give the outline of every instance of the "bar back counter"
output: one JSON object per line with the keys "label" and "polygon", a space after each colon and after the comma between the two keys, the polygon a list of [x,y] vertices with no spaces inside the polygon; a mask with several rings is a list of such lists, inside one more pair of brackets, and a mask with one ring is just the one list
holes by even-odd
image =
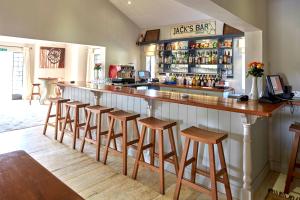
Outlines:
{"label": "bar back counter", "polygon": [[[180,93],[176,92],[149,90],[138,90],[134,88],[92,84],[82,82],[78,82],[71,84],[68,82],[62,82],[57,84],[63,91],[63,97],[92,104],[97,104],[122,110],[141,114],[141,117],[153,116],[160,119],[176,121],[178,125],[174,133],[178,154],[181,155],[184,141],[184,138],[180,136],[180,130],[193,126],[197,126],[203,128],[214,131],[227,133],[230,137],[223,143],[226,161],[228,168],[232,192],[233,196],[240,199],[253,199],[253,193],[257,188],[270,170],[269,159],[275,147],[267,145],[273,142],[269,134],[273,127],[277,128],[280,118],[281,112],[284,108],[285,103],[272,104],[260,104],[256,101],[242,102],[240,103],[233,99],[228,99],[215,96],[207,96],[196,94],[183,98]],[[199,152],[198,166],[205,168],[209,167],[208,149],[204,145],[200,145]],[[198,177],[197,182],[207,185],[210,184],[207,178],[202,177]],[[225,193],[223,185],[219,184],[218,188],[220,192]],[[173,167],[166,165],[167,169],[173,173]],[[107,121],[103,121],[103,126],[107,129]],[[216,164],[217,169],[221,166],[218,160]],[[166,145],[166,151],[171,148]],[[133,134],[129,132],[129,139]],[[134,155],[133,151],[128,153]],[[147,161],[149,156],[145,155]],[[217,152],[215,148],[216,156]]]}

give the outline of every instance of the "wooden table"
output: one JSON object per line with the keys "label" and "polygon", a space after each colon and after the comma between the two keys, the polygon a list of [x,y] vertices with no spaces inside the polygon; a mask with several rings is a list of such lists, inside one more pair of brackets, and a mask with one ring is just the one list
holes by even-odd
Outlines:
{"label": "wooden table", "polygon": [[37,78],[41,81],[42,90],[41,101],[40,99],[41,104],[44,104],[45,102],[49,97],[54,95],[54,91],[53,84],[51,84],[57,82],[58,78],[48,77],[39,77],[41,78]]}
{"label": "wooden table", "polygon": [[0,155],[0,199],[11,200],[67,200],[80,200],[84,199],[81,197],[57,178],[25,152],[23,151],[16,151]]}

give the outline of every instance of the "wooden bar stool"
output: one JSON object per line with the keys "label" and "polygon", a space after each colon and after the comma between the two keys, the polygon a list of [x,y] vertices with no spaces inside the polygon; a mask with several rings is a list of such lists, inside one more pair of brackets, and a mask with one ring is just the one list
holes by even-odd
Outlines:
{"label": "wooden bar stool", "polygon": [[[51,126],[55,127],[55,134],[54,139],[57,140],[58,130],[58,124],[61,131],[61,127],[62,121],[66,118],[62,117],[62,105],[65,103],[70,101],[70,99],[56,98],[51,98],[49,99],[50,103],[46,119],[43,132],[43,135],[46,135],[46,133],[48,125]],[[56,106],[56,113],[51,115],[51,112],[53,104],[57,105]],[[55,117],[55,122],[50,124],[49,119],[52,118]],[[72,130],[72,126],[70,121],[69,123],[71,131]]]}
{"label": "wooden bar stool", "polygon": [[[137,124],[137,118],[140,117],[140,114],[133,114],[121,110],[117,111],[114,111],[107,114],[110,118],[110,122],[108,136],[105,151],[103,161],[105,165],[107,161],[107,159],[109,146],[112,139],[114,140],[117,138],[122,137],[122,147],[123,167],[123,175],[127,175],[127,157],[128,147],[132,147],[135,148],[134,144],[137,144],[139,141],[139,132]],[[128,142],[127,139],[127,128],[128,124],[126,124],[130,121],[132,121],[133,125],[133,131],[137,139]],[[116,120],[120,121],[121,129],[121,133],[114,134],[114,127]],[[114,149],[118,152],[117,148],[115,145],[116,149]]]}
{"label": "wooden bar stool", "polygon": [[[138,171],[139,165],[142,165],[151,169],[159,173],[160,177],[160,193],[163,194],[165,193],[164,174],[164,162],[167,161],[174,164],[176,175],[178,174],[178,161],[173,133],[172,126],[176,126],[176,122],[170,122],[157,119],[153,117],[142,119],[138,121],[142,124],[142,130],[137,152],[136,159],[132,176],[133,179],[136,179]],[[168,130],[169,140],[171,147],[171,152],[164,154],[164,142],[163,138],[164,130]],[[156,167],[154,163],[156,153],[155,152],[155,136],[157,130],[159,134],[159,154],[158,152],[159,160],[159,167]],[[140,159],[142,154],[144,150],[148,149],[150,147],[150,164],[147,163]],[[148,145],[144,145],[144,141],[147,129],[147,128],[151,129],[151,141]],[[170,159],[171,156],[174,159]]]}
{"label": "wooden bar stool", "polygon": [[[77,101],[72,101],[74,102],[69,102],[65,103],[66,111],[66,116],[63,125],[63,127],[61,132],[60,143],[63,143],[64,133],[69,130],[66,130],[66,124],[72,122],[74,122],[74,125],[73,132],[70,132],[73,137],[73,149],[77,148],[76,147],[76,137],[79,138],[79,129],[84,127],[85,125],[85,123],[80,123],[79,113],[80,109],[89,106],[89,104],[88,103],[84,103]],[[71,119],[70,114],[70,109],[73,108],[75,112],[74,113],[74,121]],[[85,110],[85,114],[87,117],[87,114]]]}
{"label": "wooden bar stool", "polygon": [[[31,101],[32,101],[34,96],[39,96],[39,99],[41,99],[40,86],[40,84],[38,83],[34,83],[33,82],[32,87],[30,98],[29,103],[31,106]],[[35,88],[37,88],[37,91],[35,91]]]}
{"label": "wooden bar stool", "polygon": [[294,177],[300,178],[300,173],[298,172],[296,172],[296,168],[300,168],[300,163],[298,163],[296,162],[297,158],[298,150],[300,139],[300,124],[293,124],[289,127],[289,131],[294,132],[295,134],[292,147],[290,160],[289,163],[288,173],[287,175],[286,182],[285,186],[284,193],[288,194],[290,189],[290,186],[292,182]]}
{"label": "wooden bar stool", "polygon": [[[108,133],[108,131],[101,131],[102,117],[103,114],[111,112],[113,109],[114,108],[109,108],[98,105],[94,105],[96,106],[87,106],[85,109],[87,113],[86,126],[85,124],[84,137],[82,141],[81,148],[81,150],[79,151],[83,152],[85,144],[86,141],[96,145],[96,160],[99,161],[100,154],[101,138],[102,135],[107,135]],[[90,122],[92,114],[95,114],[96,118],[96,125],[95,127],[91,127],[90,124]],[[89,131],[96,129],[96,140],[93,139],[88,133]]]}
{"label": "wooden bar stool", "polygon": [[[216,181],[223,183],[225,187],[226,195],[227,199],[231,200],[232,196],[230,187],[228,174],[223,150],[222,141],[227,138],[227,134],[222,133],[218,133],[206,130],[201,129],[196,127],[191,127],[181,131],[181,133],[185,138],[185,143],[180,164],[179,172],[176,184],[176,187],[174,195],[174,199],[179,199],[180,190],[182,183],[194,189],[211,195],[212,199],[218,199],[217,190],[217,185]],[[197,169],[197,165],[198,149],[199,142],[203,143],[208,145],[209,149],[210,169],[209,173],[201,169]],[[211,189],[199,185],[195,183],[196,177],[196,173],[203,176],[210,177],[211,183]],[[217,173],[216,171],[215,164],[214,145],[217,144],[221,168]],[[184,171],[186,166],[190,165],[192,163],[191,176],[191,180],[187,180],[183,178]],[[193,141],[193,157],[188,160],[187,161],[187,157],[191,140]]]}

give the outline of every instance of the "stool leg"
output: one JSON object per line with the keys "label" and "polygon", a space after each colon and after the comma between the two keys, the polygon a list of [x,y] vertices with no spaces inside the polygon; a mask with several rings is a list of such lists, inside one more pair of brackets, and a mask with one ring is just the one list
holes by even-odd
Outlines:
{"label": "stool leg", "polygon": [[103,163],[106,164],[107,159],[108,151],[110,144],[111,140],[114,127],[115,119],[113,118],[111,118],[110,123],[108,135],[106,144],[105,151],[103,159]]}
{"label": "stool leg", "polygon": [[77,107],[75,110],[75,119],[74,124],[75,122],[75,127],[73,133],[73,143],[72,148],[75,149],[76,149],[76,137],[78,137],[79,133],[79,110]]}
{"label": "stool leg", "polygon": [[176,183],[176,188],[175,190],[173,199],[176,200],[180,199],[179,198],[181,188],[182,180],[185,168],[185,164],[187,157],[190,144],[190,138],[185,138],[184,150],[183,151],[181,160],[180,164],[179,171]]}
{"label": "stool leg", "polygon": [[30,106],[31,104],[31,100],[32,102],[33,98],[34,87],[32,87],[31,94],[29,102]]}
{"label": "stool leg", "polygon": [[39,98],[39,102],[41,105],[41,99],[40,86],[38,86],[38,90]]}
{"label": "stool leg", "polygon": [[71,120],[70,117],[70,113],[69,115],[70,111],[70,107],[68,106],[66,106],[66,115],[63,125],[61,133],[60,142],[61,144],[63,140],[63,139],[66,126],[67,122],[69,121],[67,120]]}
{"label": "stool leg", "polygon": [[225,170],[225,173],[223,175],[224,184],[226,193],[227,200],[232,200],[232,195],[230,187],[229,179],[228,175],[227,168],[225,160],[224,153],[223,149],[222,142],[221,142],[217,144],[218,148],[219,156],[220,160],[221,168]]}
{"label": "stool leg", "polygon": [[45,122],[43,133],[44,136],[46,133],[47,128],[50,116],[52,107],[52,102],[50,102],[50,103],[47,115]]}
{"label": "stool leg", "polygon": [[193,144],[193,156],[195,160],[194,161],[192,164],[191,175],[191,182],[195,183],[196,177],[197,160],[198,156],[198,149],[199,143],[196,141],[194,141]]}
{"label": "stool leg", "polygon": [[132,176],[133,179],[136,179],[138,171],[140,158],[142,153],[143,153],[142,147],[143,147],[144,140],[146,132],[146,126],[143,126],[142,129],[141,136],[139,140],[137,151],[136,158],[133,171]]}
{"label": "stool leg", "polygon": [[296,133],[295,134],[295,135],[293,143],[291,155],[289,163],[288,173],[287,175],[286,182],[285,186],[284,193],[289,193],[290,187],[293,177],[297,155],[299,145],[299,141],[300,135]]}
{"label": "stool leg", "polygon": [[209,144],[209,151],[210,167],[210,171],[211,187],[211,195],[213,200],[217,200],[218,199],[217,192],[216,176],[215,161],[214,148],[213,144]]}
{"label": "stool leg", "polygon": [[172,152],[174,152],[173,160],[175,169],[176,175],[178,175],[178,170],[179,166],[178,165],[178,161],[176,147],[174,137],[172,128],[169,128],[168,131],[170,142]]}
{"label": "stool leg", "polygon": [[151,129],[151,144],[153,145],[150,149],[150,163],[153,167],[154,166],[155,156],[155,143],[156,133],[155,129]]}
{"label": "stool leg", "polygon": [[[88,134],[90,140],[91,138],[92,140],[92,135],[90,127],[90,124],[89,123],[87,124],[88,128],[88,132],[89,136]],[[88,114],[86,109],[84,109],[85,117],[87,122],[87,120]],[[78,137],[79,139],[79,134]]]}
{"label": "stool leg", "polygon": [[98,116],[97,123],[96,138],[97,145],[96,148],[96,160],[99,161],[100,156],[101,140],[101,126],[102,118],[101,114],[96,115]]}
{"label": "stool leg", "polygon": [[[138,128],[137,121],[135,118],[133,121],[133,130],[135,135],[137,139],[140,139],[139,131]],[[142,161],[146,160],[144,158],[143,151],[141,157],[142,155]]]}
{"label": "stool leg", "polygon": [[122,121],[122,129],[123,136],[122,138],[123,142],[122,146],[123,150],[122,156],[123,154],[123,175],[127,175],[127,123],[126,121]]}
{"label": "stool leg", "polygon": [[59,121],[58,123],[60,114],[59,111],[60,113],[60,105],[57,101],[56,105],[56,109],[55,124],[55,134],[54,139],[57,140],[58,131],[58,127]]}
{"label": "stool leg", "polygon": [[[117,147],[116,140],[114,137],[113,142],[114,148],[117,152]],[[110,127],[110,123],[111,117],[108,116],[108,127]],[[111,134],[114,134],[114,129],[113,131],[112,129],[113,133]]]}
{"label": "stool leg", "polygon": [[88,111],[87,116],[85,128],[84,133],[84,138],[82,140],[80,151],[81,152],[83,152],[85,144],[85,138],[87,137],[89,126],[90,121],[91,117],[91,113],[92,112]]}
{"label": "stool leg", "polygon": [[66,111],[66,118],[67,116],[69,120],[68,124],[69,124],[70,131],[73,132],[72,122],[70,114],[70,111],[68,114]]}
{"label": "stool leg", "polygon": [[164,146],[163,136],[163,132],[164,131],[160,130],[159,139],[159,167],[160,183],[160,192],[161,194],[165,194],[165,189],[164,184],[165,186],[164,175],[164,149],[163,144]]}
{"label": "stool leg", "polygon": [[[63,118],[62,117],[62,104],[59,104],[59,119]],[[61,131],[62,125],[61,121],[59,121],[59,131]]]}

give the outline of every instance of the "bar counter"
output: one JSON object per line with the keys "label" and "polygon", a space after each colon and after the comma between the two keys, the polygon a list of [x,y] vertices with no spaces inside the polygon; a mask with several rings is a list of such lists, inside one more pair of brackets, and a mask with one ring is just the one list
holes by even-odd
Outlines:
{"label": "bar counter", "polygon": [[[259,116],[270,117],[274,111],[284,106],[284,103],[272,104],[262,104],[257,101],[239,102],[235,99],[218,97],[214,96],[198,95],[190,94],[187,98],[183,98],[179,92],[172,92],[152,90],[138,90],[134,88],[129,87],[108,85],[100,84],[95,84],[83,82],[77,82],[73,84],[66,82],[61,82],[56,85],[63,87],[71,87],[84,89],[96,92],[112,93],[125,95],[147,99],[151,100],[150,99],[162,101],[195,106],[200,107],[208,108],[233,112],[247,114]],[[188,88],[194,88],[191,86],[181,86]]]}
{"label": "bar counter", "polygon": [[[228,139],[223,142],[225,158],[228,168],[232,193],[235,198],[244,200],[253,199],[253,194],[267,175],[269,171],[268,149],[269,137],[269,124],[273,114],[277,117],[277,110],[284,107],[285,103],[271,104],[261,104],[256,101],[238,102],[234,99],[228,99],[215,96],[196,95],[191,95],[187,98],[182,98],[180,93],[174,92],[151,90],[139,90],[135,88],[77,82],[73,84],[66,82],[61,82],[56,84],[63,90],[63,97],[92,104],[99,104],[103,106],[115,108],[134,113],[139,113],[142,118],[152,116],[161,119],[173,121],[177,121],[177,126],[174,132],[175,140],[179,155],[181,155],[182,148],[185,138],[181,136],[180,131],[191,126],[195,126],[218,132],[224,132],[228,134]],[[204,145],[200,145],[199,150],[198,165],[208,169],[209,163],[208,148]],[[197,180],[200,184],[208,185],[209,181],[204,177],[198,177]],[[166,170],[174,172],[173,166],[166,165]],[[129,139],[133,135],[131,126],[129,126]],[[102,127],[107,129],[107,121],[103,121]],[[219,192],[225,192],[224,187],[218,187]],[[168,151],[171,146],[167,145],[164,148]],[[133,151],[129,151],[129,155],[135,155]],[[147,161],[150,155],[144,155]],[[220,167],[218,160],[215,166]],[[82,112],[82,120],[84,120],[84,116]]]}

